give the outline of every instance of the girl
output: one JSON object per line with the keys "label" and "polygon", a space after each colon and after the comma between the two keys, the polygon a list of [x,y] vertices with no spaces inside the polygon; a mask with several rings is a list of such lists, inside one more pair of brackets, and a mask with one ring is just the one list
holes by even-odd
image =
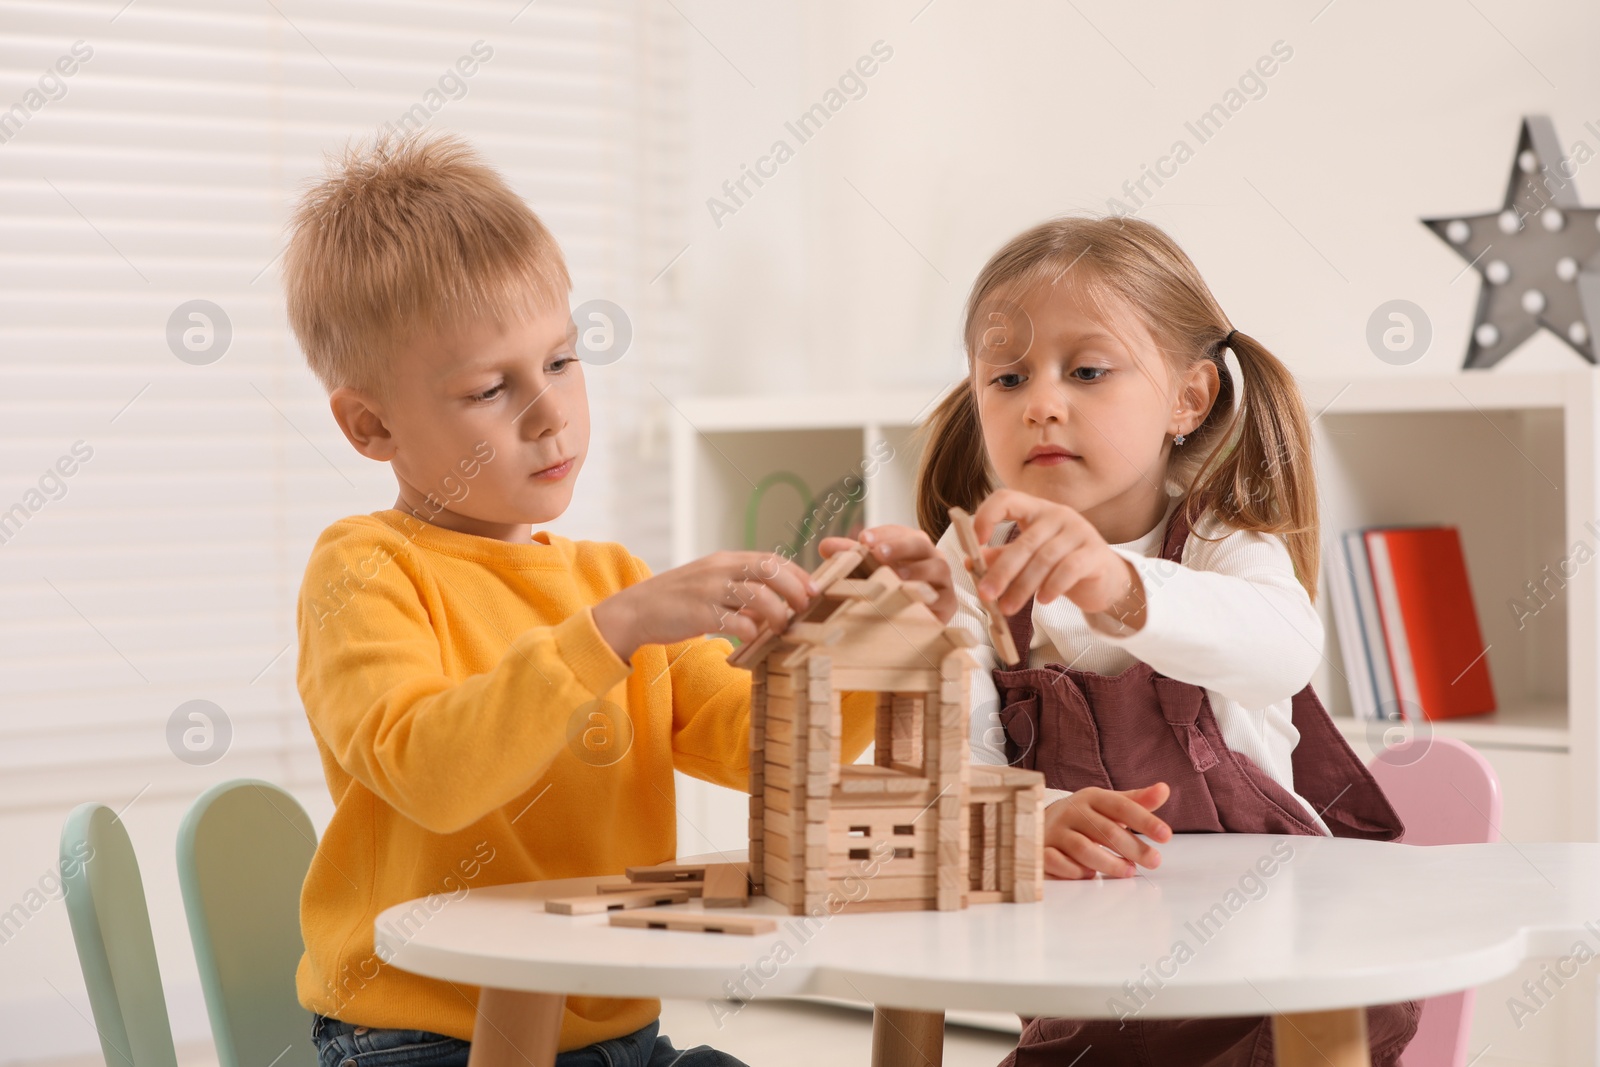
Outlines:
{"label": "girl", "polygon": [[[1164,842],[1172,832],[1236,832],[1398,838],[1403,827],[1378,786],[1339,734],[1307,683],[1321,654],[1323,628],[1314,608],[1319,536],[1308,418],[1290,372],[1263,345],[1233,329],[1188,257],[1161,229],[1133,218],[1066,218],[1043,223],[1012,239],[981,270],[966,306],[967,383],[944,399],[931,420],[918,489],[919,522],[952,562],[960,622],[979,639],[971,744],[974,761],[1036,768],[1047,776],[1046,871],[1057,878],[1124,877],[1159,864],[1159,852],[1137,835]],[[1150,1020],[1031,1019],[1006,1064],[1269,1066],[1274,1060],[1268,1019]],[[1392,1066],[1415,1031],[1419,1004],[1407,1002],[1367,1010],[1373,1065]],[[987,572],[976,588],[947,517],[953,504],[973,511]],[[980,594],[1007,614],[1021,663],[1001,665],[988,637]],[[1241,381],[1223,362],[1234,351]]]}

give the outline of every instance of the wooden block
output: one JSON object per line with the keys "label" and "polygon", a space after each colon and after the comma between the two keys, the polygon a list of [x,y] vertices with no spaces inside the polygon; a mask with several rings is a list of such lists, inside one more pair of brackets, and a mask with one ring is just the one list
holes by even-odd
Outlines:
{"label": "wooden block", "polygon": [[614,926],[672,931],[728,934],[748,936],[773,932],[778,927],[775,920],[756,916],[695,914],[691,913],[664,913],[654,915],[617,913],[610,916],[610,924]]}
{"label": "wooden block", "polygon": [[748,904],[749,888],[745,866],[738,864],[709,864],[706,868],[703,892],[703,903],[706,908],[744,907]]}
{"label": "wooden block", "polygon": [[702,881],[705,865],[685,865],[674,863],[664,863],[659,865],[629,867],[625,869],[625,876],[632,882],[665,882]]}
{"label": "wooden block", "polygon": [[[828,587],[826,595],[843,599],[858,599],[871,600],[882,595],[883,587],[881,583],[866,579],[846,579],[838,579]],[[884,568],[880,568],[876,573],[881,573]]]}
{"label": "wooden block", "polygon": [[762,665],[767,677],[766,685],[770,712],[771,703],[776,698],[792,698],[794,694],[793,678],[791,674]]}
{"label": "wooden block", "polygon": [[769,739],[765,745],[764,757],[766,764],[770,767],[795,767],[793,747],[788,742]]}
{"label": "wooden block", "polygon": [[832,672],[834,685],[839,692],[869,691],[878,692],[924,692],[937,689],[939,680],[936,671],[924,669],[873,668],[841,666]]}
{"label": "wooden block", "polygon": [[813,704],[827,701],[831,696],[834,684],[831,679],[831,658],[820,652],[814,652],[806,663],[807,682],[806,695],[808,702]]}
{"label": "wooden block", "polygon": [[[653,888],[651,883],[632,882],[614,883],[597,884],[597,893],[606,894],[647,891]],[[661,891],[684,891],[692,899],[700,897],[702,892],[702,881],[697,880],[685,882],[661,883]]]}
{"label": "wooden block", "polygon": [[[933,898],[937,887],[934,878],[926,875],[899,877],[880,876],[861,880],[867,888],[866,899],[877,900],[921,899]],[[841,879],[828,886],[841,896],[849,896],[849,890]],[[857,885],[854,890],[859,893],[861,888]]]}
{"label": "wooden block", "polygon": [[603,893],[594,895],[550,898],[545,901],[546,911],[557,914],[582,915],[641,908],[686,902],[690,898],[688,893],[679,889],[646,889],[629,892]]}
{"label": "wooden block", "polygon": [[858,567],[868,559],[866,546],[851,545],[830,557],[811,573],[812,582],[820,589],[826,592],[834,582],[851,577]]}
{"label": "wooden block", "polygon": [[[982,804],[981,841],[974,851],[981,864],[981,871],[975,874],[973,881],[982,890],[999,891],[999,865],[1001,849],[1000,840],[1000,823],[998,805]],[[976,823],[973,828],[974,836],[979,832],[980,828]]]}
{"label": "wooden block", "polygon": [[[951,520],[957,531],[957,537],[974,578],[975,583],[985,575],[986,567],[978,540],[972,516],[963,509],[954,506],[950,511]],[[1003,665],[1013,665],[1020,661],[1003,613],[994,601],[986,598],[979,598],[990,624],[991,637]]]}
{"label": "wooden block", "polygon": [[792,725],[794,721],[794,702],[792,696],[769,694],[766,703],[766,727],[769,737],[778,734],[792,734]]}
{"label": "wooden block", "polygon": [[877,913],[905,911],[935,910],[935,899],[931,896],[923,898],[911,898],[892,900],[877,900],[869,896],[862,899],[848,902],[839,910],[843,912],[864,913]]}
{"label": "wooden block", "polygon": [[954,645],[959,648],[975,648],[979,639],[968,630],[958,626],[948,626],[944,631],[944,636]]}
{"label": "wooden block", "polygon": [[814,646],[823,646],[835,644],[844,636],[845,630],[843,626],[835,623],[794,622],[785,630],[784,639]]}
{"label": "wooden block", "polygon": [[999,891],[973,890],[967,893],[966,898],[969,905],[1004,903],[1005,895]]}
{"label": "wooden block", "polygon": [[786,813],[791,811],[791,794],[789,790],[780,786],[768,784],[763,793],[765,811]]}

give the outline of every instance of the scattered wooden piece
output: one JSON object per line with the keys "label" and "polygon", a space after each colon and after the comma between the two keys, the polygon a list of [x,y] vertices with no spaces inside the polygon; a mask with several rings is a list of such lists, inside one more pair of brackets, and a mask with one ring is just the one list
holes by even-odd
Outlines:
{"label": "scattered wooden piece", "polygon": [[[972,516],[962,508],[952,507],[949,511],[952,522],[956,527],[958,539],[976,582],[981,580],[986,573],[986,566],[976,534]],[[1005,665],[1012,666],[1019,664],[1020,660],[1007,620],[995,601],[980,596],[980,601],[988,617],[991,640]]]}
{"label": "scattered wooden piece", "polygon": [[615,913],[610,916],[610,925],[614,926],[674,931],[728,934],[751,936],[775,931],[778,925],[774,919],[743,915],[711,915],[682,912],[662,912],[653,914],[637,914]]}
{"label": "scattered wooden piece", "polygon": [[706,867],[703,892],[703,905],[708,908],[746,907],[748,903],[749,893],[748,879],[744,864],[711,864]]}
{"label": "scattered wooden piece", "polygon": [[669,882],[702,881],[705,869],[705,865],[686,865],[674,863],[665,863],[652,866],[630,867],[625,869],[626,877],[633,882]]}
{"label": "scattered wooden piece", "polygon": [[659,906],[686,902],[689,898],[688,892],[678,889],[642,889],[626,893],[612,893],[547,899],[545,903],[547,912],[570,915],[600,914],[606,912]]}
{"label": "scattered wooden piece", "polygon": [[[610,894],[635,892],[654,887],[653,883],[643,882],[624,882],[620,883],[602,883],[596,886],[597,894]],[[666,883],[658,883],[659,888],[685,892],[691,899],[701,897],[703,889],[703,883],[697,880]]]}

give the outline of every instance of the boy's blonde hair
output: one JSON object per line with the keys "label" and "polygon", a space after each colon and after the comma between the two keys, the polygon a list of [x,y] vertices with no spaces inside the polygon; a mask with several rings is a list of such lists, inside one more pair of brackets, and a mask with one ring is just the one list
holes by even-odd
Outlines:
{"label": "boy's blonde hair", "polygon": [[484,319],[498,321],[564,306],[571,282],[558,244],[535,214],[462,138],[450,135],[379,136],[369,143],[350,146],[325,177],[311,185],[293,213],[283,266],[289,319],[311,369],[329,391],[344,385],[383,394],[389,381],[386,356],[392,346],[425,333]]}
{"label": "boy's blonde hair", "polygon": [[[1169,455],[1168,476],[1186,488],[1185,513],[1192,527],[1205,511],[1235,529],[1283,535],[1301,584],[1315,601],[1319,566],[1319,521],[1309,419],[1292,373],[1262,343],[1233,327],[1191,260],[1170,236],[1153,224],[1135,218],[1065,217],[1046,221],[1014,237],[991,258],[976,278],[967,304],[964,335],[969,367],[977,356],[984,327],[994,309],[1015,301],[1036,285],[1060,282],[1074,286],[1111,326],[1120,308],[1140,317],[1160,347],[1169,371],[1178,379],[1200,361],[1214,362],[1221,386],[1210,410],[1182,447]],[[917,507],[920,526],[937,540],[949,523],[947,511],[954,504],[972,511],[994,488],[985,451],[974,389],[970,380],[949,393],[923,426],[925,447],[918,475]],[[1236,384],[1223,358],[1227,347],[1234,351],[1243,380]]]}

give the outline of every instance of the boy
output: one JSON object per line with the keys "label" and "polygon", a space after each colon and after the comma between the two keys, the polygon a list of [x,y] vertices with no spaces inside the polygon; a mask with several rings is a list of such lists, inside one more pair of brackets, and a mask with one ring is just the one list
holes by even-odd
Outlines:
{"label": "boy", "polygon": [[[583,371],[573,354],[567,272],[558,245],[527,206],[459,140],[408,138],[353,151],[299,203],[284,261],[290,323],[345,435],[360,454],[391,465],[400,488],[395,508],[335,522],[313,547],[300,596],[298,684],[336,806],[303,888],[299,1000],[317,1016],[313,1033],[324,1063],[466,1064],[478,991],[389,967],[374,951],[374,918],[388,906],[429,895],[458,895],[474,886],[616,873],[676,856],[673,768],[733,788],[747,787],[749,675],[725,664],[732,645],[707,631],[751,639],[762,622],[779,625],[817,591],[795,564],[760,553],[720,553],[654,577],[620,545],[568,540],[531,527],[557,519],[568,506],[587,451],[589,426]],[[707,1047],[679,1053],[657,1032],[658,1000],[567,997],[557,1062],[707,1065],[738,1062]],[[938,587],[944,618],[954,609],[948,570],[924,534],[886,526],[863,537],[903,572]],[[845,695],[843,753],[853,760],[871,740],[873,697]]]}

